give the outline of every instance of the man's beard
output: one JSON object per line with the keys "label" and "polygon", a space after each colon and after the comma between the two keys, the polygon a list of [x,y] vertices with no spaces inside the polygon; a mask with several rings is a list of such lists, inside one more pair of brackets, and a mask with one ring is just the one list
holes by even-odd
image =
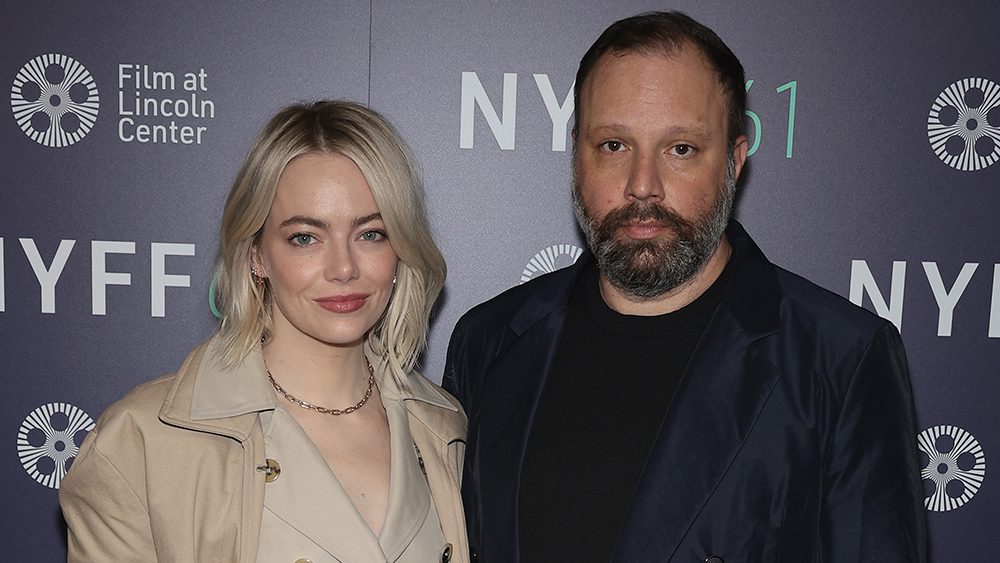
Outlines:
{"label": "man's beard", "polygon": [[[735,162],[730,152],[726,175],[717,200],[714,205],[703,214],[689,221],[671,210],[652,203],[633,202],[626,206],[612,210],[599,220],[592,217],[584,205],[580,192],[580,183],[574,170],[573,202],[575,214],[602,275],[621,293],[637,299],[651,299],[663,295],[691,279],[715,252],[731,216],[735,193]],[[665,227],[672,232],[673,238],[665,241],[620,239],[617,233],[620,228],[647,220]]]}

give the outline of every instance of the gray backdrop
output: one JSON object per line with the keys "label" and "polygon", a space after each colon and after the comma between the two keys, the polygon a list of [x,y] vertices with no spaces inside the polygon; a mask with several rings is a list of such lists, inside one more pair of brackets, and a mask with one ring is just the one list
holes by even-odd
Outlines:
{"label": "gray backdrop", "polygon": [[[4,560],[64,560],[65,542],[56,489],[80,442],[104,408],[135,384],[176,368],[190,347],[210,335],[216,325],[207,300],[222,201],[254,136],[268,116],[288,102],[334,97],[363,101],[387,115],[407,138],[424,169],[433,226],[450,268],[447,288],[434,322],[423,371],[439,381],[449,334],[458,317],[471,306],[533,276],[572,263],[582,245],[570,211],[568,182],[572,84],[578,59],[603,28],[616,19],[649,9],[681,8],[716,30],[741,58],[747,70],[752,154],[741,187],[738,216],[772,260],[896,322],[906,340],[917,402],[934,561],[993,562],[1000,550],[992,469],[1000,438],[996,368],[1000,347],[1000,269],[993,215],[1000,200],[1000,13],[991,2],[841,2],[834,5],[793,2],[548,2],[470,1],[393,3],[380,1],[214,3],[183,0],[167,3],[122,4],[14,3],[5,6],[0,45],[0,80],[9,86],[10,109],[0,111],[0,371],[5,385],[0,412],[0,451]],[[170,115],[134,111],[137,96]]]}

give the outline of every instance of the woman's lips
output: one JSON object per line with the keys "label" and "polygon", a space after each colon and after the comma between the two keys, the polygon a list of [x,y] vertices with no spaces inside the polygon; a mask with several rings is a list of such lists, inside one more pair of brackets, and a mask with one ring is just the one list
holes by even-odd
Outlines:
{"label": "woman's lips", "polygon": [[319,306],[329,311],[339,313],[349,313],[357,310],[363,307],[369,295],[365,294],[351,294],[347,295],[341,295],[319,298],[314,300]]}

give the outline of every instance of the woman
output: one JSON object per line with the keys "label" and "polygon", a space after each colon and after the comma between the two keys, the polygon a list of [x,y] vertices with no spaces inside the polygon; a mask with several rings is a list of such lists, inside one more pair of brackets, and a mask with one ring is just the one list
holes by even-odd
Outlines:
{"label": "woman", "polygon": [[381,116],[350,102],[330,101],[287,107],[270,120],[253,147],[229,195],[224,212],[216,271],[222,315],[218,333],[191,353],[177,373],[140,386],[108,409],[86,440],[59,493],[69,532],[69,561],[225,561],[398,562],[468,561],[460,487],[466,420],[456,400],[412,370],[426,340],[428,315],[445,278],[445,263],[431,237],[424,211],[422,188],[403,140]]}

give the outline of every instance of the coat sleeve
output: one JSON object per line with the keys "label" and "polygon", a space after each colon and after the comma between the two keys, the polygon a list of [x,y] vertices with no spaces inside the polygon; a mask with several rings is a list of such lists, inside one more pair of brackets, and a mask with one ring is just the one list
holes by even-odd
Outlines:
{"label": "coat sleeve", "polygon": [[441,386],[459,401],[465,412],[469,412],[470,393],[466,381],[466,370],[459,367],[460,363],[464,365],[467,361],[464,357],[466,353],[465,338],[462,318],[452,332],[447,351],[445,366],[441,382]]}
{"label": "coat sleeve", "polygon": [[463,474],[461,489],[470,553],[474,561],[478,556],[478,544],[481,510],[478,494],[479,485],[477,476],[476,461],[478,457],[478,443],[473,418],[477,412],[475,383],[478,379],[478,374],[474,373],[477,363],[483,360],[482,356],[483,350],[470,350],[467,318],[463,317],[456,326],[450,339],[441,386],[456,398],[469,416],[469,431],[464,452]]}
{"label": "coat sleeve", "polygon": [[59,491],[59,500],[68,528],[68,563],[105,561],[117,563],[148,562],[157,560],[153,541],[149,516],[141,491],[137,492],[111,460],[99,450],[102,439],[96,428],[86,439]]}
{"label": "coat sleeve", "polygon": [[857,366],[841,402],[825,465],[821,522],[823,553],[822,562],[879,562],[922,563],[926,561],[926,523],[917,453],[914,408],[906,359],[899,333],[887,322],[876,334]]}

